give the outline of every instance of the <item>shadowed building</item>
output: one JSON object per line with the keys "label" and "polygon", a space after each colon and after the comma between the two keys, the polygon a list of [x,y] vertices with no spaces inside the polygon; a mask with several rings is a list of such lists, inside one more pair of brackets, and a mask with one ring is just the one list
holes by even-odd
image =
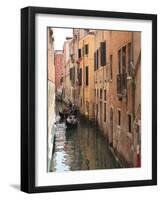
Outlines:
{"label": "shadowed building", "polygon": [[72,65],[71,58],[71,52],[72,38],[67,38],[65,42],[64,41],[63,52],[63,67],[64,65],[63,72],[63,99],[65,103],[69,103],[69,99],[71,102],[72,98],[72,87],[71,83],[70,70],[72,66],[70,65]]}
{"label": "shadowed building", "polygon": [[61,50],[55,50],[55,59],[54,57],[55,63],[55,83],[56,91],[57,95],[62,96],[63,79],[63,51]]}
{"label": "shadowed building", "polygon": [[50,163],[52,155],[53,144],[54,134],[54,128],[55,110],[55,75],[54,58],[54,42],[53,29],[49,28],[48,29],[48,172],[50,168]]}

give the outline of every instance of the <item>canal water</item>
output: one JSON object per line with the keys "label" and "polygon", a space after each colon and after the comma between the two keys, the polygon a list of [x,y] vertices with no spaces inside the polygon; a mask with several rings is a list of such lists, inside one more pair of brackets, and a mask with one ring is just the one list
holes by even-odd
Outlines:
{"label": "canal water", "polygon": [[[79,119],[79,124],[77,128],[73,129],[66,129],[64,124],[58,124],[56,127],[55,142],[53,152],[52,160],[50,170],[50,172],[61,172],[79,170],[86,170],[103,169],[107,169],[120,168],[119,164],[109,149],[109,145],[99,129],[93,124],[83,117],[81,115]],[[61,104],[58,105],[58,109]]]}

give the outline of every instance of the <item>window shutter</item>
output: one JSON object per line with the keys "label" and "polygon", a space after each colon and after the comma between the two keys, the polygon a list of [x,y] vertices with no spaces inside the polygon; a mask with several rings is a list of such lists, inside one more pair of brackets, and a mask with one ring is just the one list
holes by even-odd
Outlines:
{"label": "window shutter", "polygon": [[101,42],[100,45],[101,61],[101,66],[105,66],[106,64],[106,42]]}
{"label": "window shutter", "polygon": [[96,55],[96,69],[98,69],[99,63],[99,50],[97,48]]}
{"label": "window shutter", "polygon": [[81,49],[78,49],[78,58],[81,58]]}
{"label": "window shutter", "polygon": [[88,66],[86,66],[86,86],[88,86]]}
{"label": "window shutter", "polygon": [[82,69],[80,69],[79,80],[81,86],[82,84]]}
{"label": "window shutter", "polygon": [[84,56],[84,47],[82,47],[82,56]]}
{"label": "window shutter", "polygon": [[72,70],[72,82],[74,85],[75,79],[75,67],[73,67]]}
{"label": "window shutter", "polygon": [[88,45],[87,43],[85,46],[85,54],[87,55],[89,50]]}
{"label": "window shutter", "polygon": [[96,69],[96,52],[94,52],[94,72]]}
{"label": "window shutter", "polygon": [[72,80],[72,68],[70,68],[70,80]]}

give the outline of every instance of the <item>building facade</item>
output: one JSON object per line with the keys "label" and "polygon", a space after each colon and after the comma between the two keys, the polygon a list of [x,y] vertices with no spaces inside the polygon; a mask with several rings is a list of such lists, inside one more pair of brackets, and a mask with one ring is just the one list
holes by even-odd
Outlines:
{"label": "building facade", "polygon": [[111,50],[112,60],[112,66],[117,66],[112,68],[113,77],[109,83],[109,107],[110,115],[108,119],[108,125],[111,127],[110,132],[110,143],[113,147],[116,152],[121,159],[126,161],[127,166],[133,166],[133,125],[132,127],[133,121],[133,112],[132,108],[133,104],[132,89],[131,85],[132,79],[132,64],[131,66],[132,58],[132,32],[126,32],[112,31],[111,34],[111,38],[112,46]]}
{"label": "building facade", "polygon": [[72,93],[71,95],[72,87],[70,79],[70,72],[71,64],[70,53],[70,49],[72,41],[71,37],[70,39],[68,39],[64,42],[63,51],[63,67],[64,65],[63,74],[63,99],[65,103],[69,103],[69,99],[71,102]]}
{"label": "building facade", "polygon": [[135,85],[137,93],[137,101],[141,102],[140,101],[140,72],[138,72],[137,77],[137,85],[135,82],[136,77],[134,77],[136,66],[141,49],[139,40],[141,36],[139,32],[134,42],[134,40],[136,33],[131,32],[117,31],[96,31],[95,34],[95,75],[95,118],[114,151],[116,155],[121,159],[119,160],[125,161],[127,166],[136,166],[135,149],[137,149],[134,134],[135,108],[135,99],[136,97],[134,85]]}
{"label": "building facade", "polygon": [[79,98],[80,110],[82,114],[86,116],[89,120],[93,120],[94,118],[94,33],[93,31],[89,31],[89,32],[82,33],[79,39],[78,60],[79,58],[79,77],[80,93]]}
{"label": "building facade", "polygon": [[55,75],[54,58],[54,40],[53,29],[49,28],[48,29],[48,50],[47,48],[48,54],[48,172],[50,169],[50,163],[52,155],[53,143],[55,130],[54,129],[55,110]]}
{"label": "building facade", "polygon": [[72,44],[72,49],[71,60],[72,58],[73,67],[71,69],[71,77],[73,92],[73,101],[72,103],[79,107],[80,100],[79,99],[80,92],[79,77],[79,67],[80,61],[78,57],[79,42],[80,34],[80,29],[73,29],[73,37],[72,41],[73,45]]}
{"label": "building facade", "polygon": [[61,50],[55,50],[54,58],[55,66],[55,83],[56,93],[58,96],[62,96],[63,80],[63,51]]}
{"label": "building facade", "polygon": [[134,86],[133,84],[134,90],[134,114],[135,112],[134,119],[134,158],[134,167],[140,167],[141,165],[141,47],[141,33],[137,32],[136,32],[134,33],[133,34],[133,42],[134,60],[134,64],[135,68],[133,76],[134,82]]}
{"label": "building facade", "polygon": [[94,104],[95,110],[95,119],[99,126],[103,131],[104,135],[107,135],[107,109],[108,98],[107,98],[109,90],[109,84],[108,79],[109,73],[108,75],[107,67],[109,67],[109,63],[108,62],[106,62],[110,60],[106,57],[110,54],[106,55],[107,49],[107,42],[108,44],[108,52],[110,47],[109,44],[109,32],[103,31],[95,31],[94,46],[94,90],[95,106]]}

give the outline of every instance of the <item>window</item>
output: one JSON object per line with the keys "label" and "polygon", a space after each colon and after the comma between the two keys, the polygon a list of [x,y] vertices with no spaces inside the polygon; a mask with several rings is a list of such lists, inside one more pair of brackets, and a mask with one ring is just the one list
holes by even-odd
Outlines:
{"label": "window", "polygon": [[61,77],[60,80],[60,86],[63,82],[63,77]]}
{"label": "window", "polygon": [[110,55],[110,80],[112,80],[113,72],[112,71],[112,67],[113,59],[112,55]]}
{"label": "window", "polygon": [[119,50],[118,53],[118,72],[120,75],[121,71],[121,50]]}
{"label": "window", "polygon": [[79,67],[76,67],[76,77],[78,80],[79,82],[79,74],[80,70]]}
{"label": "window", "polygon": [[79,75],[79,82],[81,86],[82,84],[82,68],[80,68]]}
{"label": "window", "polygon": [[128,132],[131,133],[131,128],[132,130],[131,124],[132,126],[131,121],[131,115],[129,113],[128,118]]}
{"label": "window", "polygon": [[81,58],[81,49],[78,49],[78,58]]}
{"label": "window", "polygon": [[97,60],[96,65],[98,70],[99,62],[99,50],[97,48],[97,57],[96,57],[97,59],[96,62]]}
{"label": "window", "polygon": [[126,47],[125,45],[122,49],[122,71],[126,72]]}
{"label": "window", "polygon": [[69,76],[70,74],[70,79],[73,85],[75,81],[75,67],[71,67],[73,68],[70,68],[70,72]]}
{"label": "window", "polygon": [[106,94],[107,96],[106,92],[106,88],[104,91],[104,98],[105,102],[107,99]]}
{"label": "window", "polygon": [[75,82],[75,67],[73,67],[72,70],[72,84],[76,83]]}
{"label": "window", "polygon": [[98,115],[98,104],[96,104],[96,119]]}
{"label": "window", "polygon": [[94,54],[94,70],[97,70],[99,65],[99,50],[97,49]]}
{"label": "window", "polygon": [[72,80],[72,68],[70,68],[70,80]]}
{"label": "window", "polygon": [[100,99],[102,99],[102,89],[100,89]]}
{"label": "window", "polygon": [[98,70],[99,67],[99,50],[97,48],[96,55],[96,66]]}
{"label": "window", "polygon": [[84,56],[84,47],[82,47],[82,56]]}
{"label": "window", "polygon": [[126,48],[127,50],[126,46],[122,47],[118,52],[118,66],[119,64],[118,68],[117,83],[117,92],[119,100],[122,100],[122,96],[124,96],[126,99],[127,101],[127,78],[126,65],[127,59]]}
{"label": "window", "polygon": [[96,52],[94,52],[94,71],[96,71]]}
{"label": "window", "polygon": [[88,66],[86,66],[86,86],[88,86]]}
{"label": "window", "polygon": [[106,64],[106,41],[103,42],[101,42],[100,45],[101,61],[101,66],[105,66]]}
{"label": "window", "polygon": [[104,123],[106,120],[106,103],[104,103]]}
{"label": "window", "polygon": [[120,127],[121,123],[121,112],[122,111],[118,110],[118,124]]}
{"label": "window", "polygon": [[88,55],[89,49],[89,47],[87,43],[85,46],[85,54]]}
{"label": "window", "polygon": [[126,71],[127,59],[127,55],[126,48],[127,50],[126,46],[122,47],[118,52],[118,66],[119,64],[118,69],[118,73],[120,74],[121,73],[125,73]]}
{"label": "window", "polygon": [[130,77],[132,74],[132,62],[131,64],[132,60],[132,46],[130,42],[128,45],[128,73]]}
{"label": "window", "polygon": [[99,90],[97,88],[97,98],[99,98]]}

